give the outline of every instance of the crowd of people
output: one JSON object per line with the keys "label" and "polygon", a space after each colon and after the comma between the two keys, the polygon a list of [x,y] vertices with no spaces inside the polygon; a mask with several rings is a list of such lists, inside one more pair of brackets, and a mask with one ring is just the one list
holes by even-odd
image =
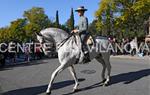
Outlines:
{"label": "crowd of people", "polygon": [[[24,62],[28,63],[33,60],[39,60],[47,57],[48,56],[45,56],[43,51],[40,50],[40,48],[35,48],[35,51],[33,48],[35,47],[29,47],[31,48],[30,50],[28,45],[25,45],[24,50],[24,52],[20,51],[18,53],[16,48],[15,47],[13,51],[16,51],[14,52],[10,52],[7,50],[6,52],[0,52],[0,67],[4,67],[6,65],[15,64],[20,62]],[[51,56],[48,57],[55,57],[58,55],[52,53]],[[7,47],[1,47],[1,50],[4,51],[5,48],[5,51]],[[55,52],[55,48],[54,47],[50,50],[54,52]]]}
{"label": "crowd of people", "polygon": [[[144,43],[144,41],[140,41],[134,38],[130,39],[126,38],[123,38],[122,41],[118,41],[115,37],[109,37],[108,39],[113,47],[115,48],[118,50],[112,51],[111,50],[111,55],[129,55],[133,56],[137,55],[141,57],[146,55],[150,55],[150,43],[145,44],[147,45],[149,50],[145,49],[146,50],[143,50],[139,47],[144,46],[145,41]],[[26,45],[24,49],[24,52],[16,52],[18,53],[10,52],[0,52],[0,67],[4,67],[6,63],[11,64],[9,63],[13,64],[12,63],[14,64],[20,61],[26,61],[28,63],[33,60],[37,60],[40,59],[45,58],[44,53],[39,50],[38,51],[38,47],[35,52],[30,53],[28,48],[30,48]],[[51,57],[57,57],[57,54],[55,50],[55,47],[54,47],[50,50],[56,53],[52,53]],[[121,51],[119,48],[119,47],[116,48],[116,46],[119,46],[123,49]],[[2,50],[6,47],[1,47],[1,51]],[[124,47],[126,48],[123,48]]]}
{"label": "crowd of people", "polygon": [[111,50],[111,54],[114,55],[128,55],[135,56],[136,55],[141,56],[150,55],[150,43],[145,43],[145,41],[143,40],[137,40],[137,38],[133,38],[129,39],[130,38],[124,38],[120,41],[119,41],[114,37],[112,38],[108,38],[113,47],[116,48],[117,46],[121,46],[119,47],[123,50],[121,51],[118,47],[117,50],[114,51],[116,52],[112,51]]}

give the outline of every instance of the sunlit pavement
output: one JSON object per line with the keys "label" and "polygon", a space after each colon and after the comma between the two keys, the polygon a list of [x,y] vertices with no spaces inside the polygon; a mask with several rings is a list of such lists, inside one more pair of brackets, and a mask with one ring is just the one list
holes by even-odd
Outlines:
{"label": "sunlit pavement", "polygon": [[[76,65],[75,67],[78,78],[80,82],[79,89],[80,89],[77,93],[72,93],[72,89],[74,85],[74,83],[73,79],[68,70],[68,69],[65,70],[57,76],[53,86],[52,94],[50,95],[150,95],[150,63],[149,58],[137,59],[134,56],[134,60],[131,58],[118,58],[113,56],[113,58],[111,55],[112,72],[110,85],[106,87],[101,86],[100,82],[101,80],[100,73],[101,75],[102,65],[100,64],[94,60],[89,64],[83,65]],[[1,92],[2,92],[6,95],[45,95],[45,93],[51,74],[56,68],[59,64],[57,59],[45,59],[43,60],[33,61],[30,63],[19,65],[12,66],[0,70],[0,78]]]}
{"label": "sunlit pavement", "polygon": [[143,59],[146,60],[150,60],[150,56],[142,56],[134,55],[136,56],[126,55],[119,55],[113,56],[112,54],[111,58],[115,58],[120,59],[118,58],[123,59],[141,59],[139,60]]}

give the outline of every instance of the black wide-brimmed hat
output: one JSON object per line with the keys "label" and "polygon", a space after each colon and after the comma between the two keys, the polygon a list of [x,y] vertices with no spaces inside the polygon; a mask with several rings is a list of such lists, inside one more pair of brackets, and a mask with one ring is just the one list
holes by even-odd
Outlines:
{"label": "black wide-brimmed hat", "polygon": [[83,7],[85,6],[81,6],[75,10],[76,12],[81,11],[86,11],[88,10]]}

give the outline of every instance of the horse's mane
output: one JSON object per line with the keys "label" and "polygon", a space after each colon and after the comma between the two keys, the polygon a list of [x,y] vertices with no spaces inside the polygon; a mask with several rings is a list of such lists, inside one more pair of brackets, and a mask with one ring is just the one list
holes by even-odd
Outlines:
{"label": "horse's mane", "polygon": [[56,45],[60,44],[64,39],[68,38],[69,34],[65,31],[61,29],[55,28],[47,28],[39,32],[45,37],[51,39],[53,38],[55,41]]}
{"label": "horse's mane", "polygon": [[40,32],[42,35],[50,35],[57,36],[55,35],[59,36],[60,35],[65,37],[68,36],[68,33],[65,31],[61,29],[55,28],[47,28],[43,30]]}

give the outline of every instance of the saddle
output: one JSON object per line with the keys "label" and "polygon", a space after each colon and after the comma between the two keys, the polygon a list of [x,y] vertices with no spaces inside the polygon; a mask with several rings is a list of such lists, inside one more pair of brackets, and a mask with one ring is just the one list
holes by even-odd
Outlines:
{"label": "saddle", "polygon": [[86,40],[86,44],[91,46],[92,45],[94,44],[94,40],[92,36],[90,35],[88,35]]}
{"label": "saddle", "polygon": [[[84,52],[84,56],[83,63],[87,63],[91,61],[90,58],[89,51],[88,47],[89,48],[93,47],[91,46],[94,45],[95,42],[94,41],[93,37],[91,35],[87,35],[85,40],[84,41],[86,42],[83,42],[87,45],[85,46],[83,46],[82,51]],[[86,49],[86,50],[85,51],[85,49]]]}
{"label": "saddle", "polygon": [[95,44],[95,41],[93,37],[91,36],[93,35],[87,34],[84,40],[84,44],[90,46],[90,47]]}

